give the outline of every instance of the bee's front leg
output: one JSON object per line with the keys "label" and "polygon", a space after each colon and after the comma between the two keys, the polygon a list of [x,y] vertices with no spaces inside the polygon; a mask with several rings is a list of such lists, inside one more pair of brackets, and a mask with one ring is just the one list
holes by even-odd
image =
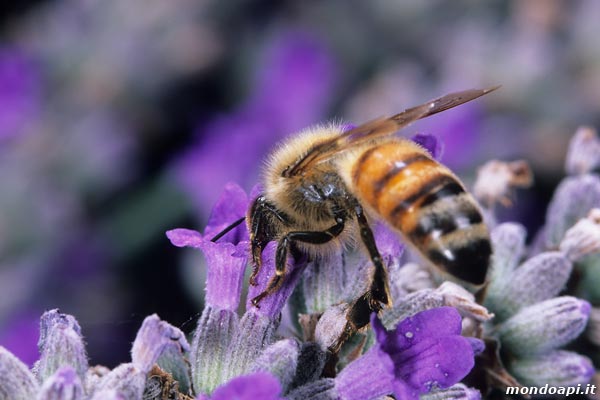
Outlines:
{"label": "bee's front leg", "polygon": [[276,251],[275,270],[275,274],[268,283],[266,289],[252,300],[252,304],[257,307],[262,299],[268,295],[277,291],[283,282],[286,270],[287,258],[290,246],[295,242],[300,242],[314,244],[323,244],[328,242],[338,236],[343,230],[345,226],[345,222],[343,218],[337,218],[337,223],[324,231],[296,231],[287,233],[279,242]]}
{"label": "bee's front leg", "polygon": [[272,204],[268,203],[264,195],[260,195],[255,200],[249,210],[248,215],[248,222],[252,261],[252,272],[249,281],[251,285],[256,286],[256,277],[259,273],[262,262],[262,252],[265,246],[277,236],[276,232],[280,230],[281,224],[288,224],[288,217],[276,209]]}

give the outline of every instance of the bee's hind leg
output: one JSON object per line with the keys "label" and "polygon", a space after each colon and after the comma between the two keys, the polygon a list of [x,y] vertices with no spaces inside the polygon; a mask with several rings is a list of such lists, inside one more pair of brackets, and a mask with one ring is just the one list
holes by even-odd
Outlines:
{"label": "bee's hind leg", "polygon": [[258,307],[261,300],[268,295],[277,291],[283,282],[286,270],[287,256],[291,245],[295,242],[300,242],[314,244],[323,244],[328,242],[336,237],[343,231],[345,224],[344,218],[339,217],[337,223],[324,231],[296,231],[287,233],[278,243],[276,252],[275,269],[275,274],[268,283],[266,289],[261,293],[255,297],[251,301],[254,306]]}

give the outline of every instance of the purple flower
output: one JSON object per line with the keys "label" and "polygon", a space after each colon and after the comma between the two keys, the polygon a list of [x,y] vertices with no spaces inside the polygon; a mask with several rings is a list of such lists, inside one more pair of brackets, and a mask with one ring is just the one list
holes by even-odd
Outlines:
{"label": "purple flower", "polygon": [[189,229],[175,229],[167,232],[168,237],[175,246],[182,247],[192,247],[201,249],[206,259],[207,271],[205,305],[193,338],[190,358],[193,385],[196,389],[205,393],[210,393],[232,375],[229,371],[231,352],[234,348],[231,343],[240,335],[238,308],[248,256],[248,232],[245,224],[238,225],[214,243],[211,239],[245,214],[248,206],[248,196],[237,184],[229,183],[214,207],[204,234]]}
{"label": "purple flower", "polygon": [[237,185],[229,183],[218,201],[214,207],[204,234],[188,229],[176,229],[166,232],[168,238],[175,246],[198,248],[202,250],[207,261],[206,303],[212,306],[233,311],[237,309],[241,292],[244,273],[247,260],[248,234],[245,223],[240,224],[214,243],[210,240],[229,225],[245,215],[248,204],[247,194]]}
{"label": "purple flower", "polygon": [[443,154],[444,146],[441,140],[437,137],[433,135],[429,134],[422,133],[418,133],[411,138],[412,140],[426,149],[435,160],[440,160]]}
{"label": "purple flower", "polygon": [[277,379],[268,373],[262,372],[258,372],[252,374],[236,377],[214,391],[211,397],[204,395],[199,395],[196,400],[280,400],[281,387]]}
{"label": "purple flower", "polygon": [[419,394],[425,393],[437,388],[447,388],[463,379],[474,366],[474,354],[483,348],[478,340],[461,337],[461,319],[459,313],[452,307],[442,307],[421,312],[403,321],[392,331],[386,331],[380,321],[373,315],[371,321],[378,343],[361,357],[347,366],[337,377],[335,386],[341,398],[348,400],[369,399],[392,393],[403,399],[417,399]]}
{"label": "purple flower", "polygon": [[334,76],[333,60],[324,46],[314,37],[302,32],[289,32],[280,35],[267,50],[259,68],[260,73],[255,79],[254,90],[245,103],[232,113],[218,117],[199,129],[199,141],[175,164],[175,173],[183,186],[204,212],[215,199],[214,188],[221,188],[228,181],[236,181],[249,188],[256,179],[261,161],[281,138],[320,120],[326,111],[331,98]]}

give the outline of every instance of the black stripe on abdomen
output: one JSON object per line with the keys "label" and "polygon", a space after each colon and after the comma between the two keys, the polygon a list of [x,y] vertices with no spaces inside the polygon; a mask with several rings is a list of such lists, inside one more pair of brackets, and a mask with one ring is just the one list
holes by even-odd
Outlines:
{"label": "black stripe on abdomen", "polygon": [[437,210],[421,210],[422,213],[416,226],[412,231],[408,233],[409,237],[418,244],[429,236],[435,232],[438,237],[446,235],[453,232],[458,229],[467,229],[471,226],[482,222],[482,217],[478,209],[468,202],[466,202],[464,198],[460,198],[456,200],[459,207],[452,207],[448,205],[444,208]]}
{"label": "black stripe on abdomen", "polygon": [[395,218],[403,213],[416,203],[420,199],[423,197],[433,193],[436,188],[441,186],[444,187],[449,184],[457,182],[451,175],[444,173],[432,177],[430,181],[421,186],[419,190],[398,203],[393,209],[390,214],[392,218]]}
{"label": "black stripe on abdomen", "polygon": [[481,238],[474,238],[456,247],[451,246],[439,248],[430,248],[426,253],[428,258],[441,269],[462,280],[478,285],[484,284],[492,251],[489,239],[486,236]]}
{"label": "black stripe on abdomen", "polygon": [[441,187],[428,195],[425,198],[420,205],[422,207],[426,207],[431,204],[441,199],[446,197],[455,196],[465,192],[463,188],[457,181],[451,181],[446,183]]}
{"label": "black stripe on abdomen", "polygon": [[374,197],[378,198],[380,194],[392,179],[413,163],[421,161],[431,161],[431,158],[423,154],[416,153],[405,159],[396,161],[391,165],[389,170],[382,176],[373,183]]}

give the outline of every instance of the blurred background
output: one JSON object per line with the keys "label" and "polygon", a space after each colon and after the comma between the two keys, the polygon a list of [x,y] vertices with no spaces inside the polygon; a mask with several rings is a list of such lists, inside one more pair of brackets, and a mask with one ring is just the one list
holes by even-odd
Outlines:
{"label": "blurred background", "polygon": [[600,2],[594,0],[474,1],[319,1],[111,0],[33,0],[3,3],[0,14],[0,343],[31,365],[37,358],[38,320],[43,311],[56,307],[79,318],[92,362],[113,366],[129,359],[130,344],[145,315],[153,313],[190,333],[202,308],[203,281],[200,254],[172,247],[163,232],[176,226],[202,230],[211,206],[227,181],[235,181],[249,191],[257,181],[262,159],[279,140],[305,126],[333,120],[358,123],[415,105],[451,91],[502,84],[500,91],[407,128],[406,133],[427,132],[441,137],[445,144],[443,160],[470,184],[478,166],[489,159],[528,159],[535,173],[535,187],[518,193],[515,208],[504,212],[504,218],[525,222],[532,235],[543,221],[545,205],[562,175],[567,140],[579,125],[600,126],[600,78]]}

